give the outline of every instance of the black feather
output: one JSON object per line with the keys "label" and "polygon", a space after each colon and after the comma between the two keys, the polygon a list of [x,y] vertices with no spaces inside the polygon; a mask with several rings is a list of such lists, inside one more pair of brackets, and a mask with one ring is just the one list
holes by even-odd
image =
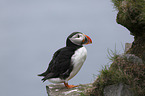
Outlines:
{"label": "black feather", "polygon": [[64,79],[68,77],[69,77],[70,72],[72,71],[73,67],[71,63],[71,58],[74,53],[78,48],[82,47],[83,46],[78,46],[68,47],[69,46],[62,48],[55,52],[52,59],[49,64],[48,68],[47,69],[44,73],[37,75],[40,76],[44,76],[44,78],[42,80],[43,82],[47,80],[47,79],[54,78],[58,78],[58,77],[62,79]]}

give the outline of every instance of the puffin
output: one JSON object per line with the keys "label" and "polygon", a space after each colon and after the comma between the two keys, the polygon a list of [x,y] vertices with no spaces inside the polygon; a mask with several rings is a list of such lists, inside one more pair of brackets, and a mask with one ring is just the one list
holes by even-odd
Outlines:
{"label": "puffin", "polygon": [[62,48],[61,48],[54,53],[52,59],[49,64],[49,65],[46,71],[41,74],[37,75],[39,76],[43,76],[42,80],[43,82],[47,80],[50,82],[55,83],[64,83],[64,85],[68,88],[78,87],[74,85],[69,85],[68,82],[71,79],[77,74],[85,61],[87,56],[87,51],[85,47],[83,45],[91,44],[92,42],[91,38],[83,33],[81,32],[73,32],[67,37],[66,42],[66,46]]}

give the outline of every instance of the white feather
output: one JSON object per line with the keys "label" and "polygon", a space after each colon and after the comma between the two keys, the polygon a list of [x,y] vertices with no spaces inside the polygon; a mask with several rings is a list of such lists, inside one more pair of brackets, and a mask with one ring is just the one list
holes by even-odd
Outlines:
{"label": "white feather", "polygon": [[82,66],[84,62],[86,59],[87,55],[87,51],[85,47],[81,47],[83,48],[79,48],[79,49],[75,51],[74,55],[71,57],[71,61],[73,65],[73,69],[71,73],[70,72],[70,76],[65,80],[67,81],[74,77],[78,72]]}
{"label": "white feather", "polygon": [[50,82],[55,83],[62,83],[66,80],[63,80],[59,78],[52,78],[47,80]]}

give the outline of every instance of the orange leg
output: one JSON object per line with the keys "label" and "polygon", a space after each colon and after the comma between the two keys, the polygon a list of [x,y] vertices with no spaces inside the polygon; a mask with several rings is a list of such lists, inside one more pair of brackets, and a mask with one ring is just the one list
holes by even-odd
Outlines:
{"label": "orange leg", "polygon": [[64,82],[64,85],[68,88],[72,88],[77,87],[79,86],[71,85],[67,85],[69,84]]}

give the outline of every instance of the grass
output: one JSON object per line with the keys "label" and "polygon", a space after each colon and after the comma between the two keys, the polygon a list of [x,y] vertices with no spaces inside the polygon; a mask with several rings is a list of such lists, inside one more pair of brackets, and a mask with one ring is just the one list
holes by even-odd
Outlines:
{"label": "grass", "polygon": [[83,93],[80,93],[80,96],[87,96]]}
{"label": "grass", "polygon": [[145,64],[135,63],[130,60],[128,60],[125,56],[120,57],[117,51],[111,51],[113,50],[107,52],[110,54],[107,56],[111,56],[108,58],[113,61],[113,62],[110,67],[106,66],[100,71],[100,74],[96,80],[93,84],[93,89],[91,89],[91,91],[87,93],[87,95],[92,96],[103,96],[103,91],[105,87],[105,86],[121,83],[125,84],[130,86],[132,91],[133,91],[135,96],[143,96],[145,92],[144,84],[145,76],[144,77],[145,71]]}
{"label": "grass", "polygon": [[145,28],[144,24],[145,26],[145,1],[143,0],[112,0],[112,1],[114,4],[115,9],[119,11],[117,17],[117,23],[122,25],[128,29],[130,30],[131,34],[135,36],[140,35],[141,35],[145,32],[143,31]]}
{"label": "grass", "polygon": [[116,44],[115,47],[114,51],[110,49],[107,49],[108,55],[107,54],[108,59],[112,62],[118,58],[119,57],[119,53],[116,48]]}
{"label": "grass", "polygon": [[[108,56],[109,60],[113,62],[110,67],[106,66],[100,71],[100,74],[96,80],[93,84],[93,88],[92,89],[88,91],[87,95],[92,96],[103,96],[103,91],[105,86],[111,85],[119,83],[123,83],[130,86],[131,88],[130,90],[134,92],[134,96],[144,96],[145,90],[145,63],[135,62],[131,59],[128,59],[125,55],[121,57],[116,50],[114,51],[108,49]],[[113,4],[114,2],[114,7],[119,11],[117,15],[117,23],[122,25],[128,29],[131,33],[133,35],[136,37],[136,36],[140,36],[144,35],[145,23],[145,0],[112,0]],[[138,54],[137,56],[139,56]]]}

